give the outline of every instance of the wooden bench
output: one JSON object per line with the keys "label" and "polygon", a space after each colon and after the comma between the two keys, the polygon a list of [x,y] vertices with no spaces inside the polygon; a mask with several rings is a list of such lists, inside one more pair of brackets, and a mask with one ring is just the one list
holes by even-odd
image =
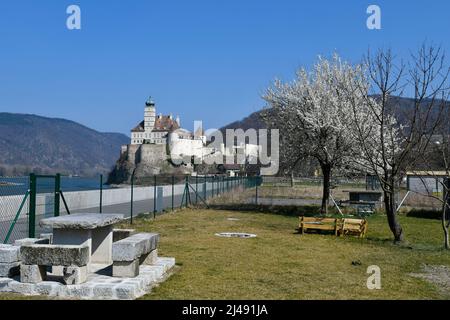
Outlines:
{"label": "wooden bench", "polygon": [[366,233],[367,233],[368,225],[367,220],[359,219],[347,219],[347,218],[342,220],[342,226],[339,231],[340,236],[347,235],[355,235],[360,237],[361,238],[365,237]]}
{"label": "wooden bench", "polygon": [[333,231],[336,236],[338,235],[338,230],[339,228],[337,219],[329,218],[302,217],[300,217],[299,231],[302,234],[308,230],[318,230]]}
{"label": "wooden bench", "polygon": [[349,218],[341,219],[328,218],[306,217],[300,217],[299,231],[302,235],[308,230],[318,230],[333,231],[336,236],[353,235],[357,236],[361,238],[365,237],[367,232],[368,226],[367,220],[361,219],[347,219]]}

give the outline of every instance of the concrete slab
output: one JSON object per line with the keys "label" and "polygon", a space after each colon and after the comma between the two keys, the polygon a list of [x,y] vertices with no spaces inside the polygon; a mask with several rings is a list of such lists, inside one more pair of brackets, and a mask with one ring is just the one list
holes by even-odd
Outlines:
{"label": "concrete slab", "polygon": [[0,244],[0,263],[9,263],[16,262],[20,261],[20,247],[16,246]]}
{"label": "concrete slab", "polygon": [[29,265],[21,264],[20,269],[20,279],[21,283],[27,283],[36,284],[45,281],[47,278],[46,266],[33,265]]}
{"label": "concrete slab", "polygon": [[43,219],[39,222],[41,227],[49,227],[55,229],[95,229],[103,227],[112,225],[119,222],[123,220],[124,216],[121,214],[105,214],[84,213],[80,214],[75,214],[64,216]]}
{"label": "concrete slab", "polygon": [[156,249],[159,241],[160,235],[155,233],[138,233],[120,241],[113,243],[112,250],[112,258],[114,262],[119,261],[133,261],[143,255],[147,254]]}
{"label": "concrete slab", "polygon": [[64,245],[32,245],[28,246],[22,246],[20,249],[22,264],[32,265],[55,266],[86,266],[89,262],[90,254],[90,250],[88,246]]}
{"label": "concrete slab", "polygon": [[[154,265],[141,265],[139,271],[139,275],[135,278],[114,278],[110,276],[111,270],[111,266],[93,264],[90,269],[95,273],[89,273],[86,283],[75,285],[65,285],[57,281],[44,281],[36,284],[22,283],[14,279],[6,278],[0,278],[0,292],[4,292],[15,293],[25,295],[44,295],[52,297],[71,299],[94,300],[131,300],[136,299],[150,292],[153,287],[167,279],[170,274],[168,271],[174,267],[175,263],[175,258],[163,258],[159,257]],[[50,273],[47,278],[49,280],[53,278]]]}
{"label": "concrete slab", "polygon": [[29,245],[38,244],[49,244],[49,239],[43,238],[26,238],[22,239],[19,239],[14,242],[14,245],[17,246]]}
{"label": "concrete slab", "polygon": [[139,260],[137,259],[135,260],[130,262],[126,261],[114,261],[113,266],[113,277],[126,278],[133,278],[139,275]]}
{"label": "concrete slab", "polygon": [[54,229],[53,238],[53,243],[57,244],[78,245],[85,245],[89,247],[91,253],[90,262],[95,263],[110,264],[112,263],[113,225],[108,225],[110,226],[99,227],[95,229]]}

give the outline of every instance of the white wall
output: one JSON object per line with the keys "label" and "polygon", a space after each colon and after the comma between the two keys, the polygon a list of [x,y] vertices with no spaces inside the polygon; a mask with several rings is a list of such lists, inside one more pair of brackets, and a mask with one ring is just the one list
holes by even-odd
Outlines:
{"label": "white wall", "polygon": [[[90,191],[84,191],[68,192],[63,193],[70,210],[75,210],[99,207],[100,195],[99,189]],[[6,196],[0,197],[0,221],[8,221],[13,220],[19,208],[24,196],[22,195]],[[131,187],[110,189],[103,190],[103,206],[125,203],[129,202],[131,198]],[[41,215],[46,214],[52,217],[54,205],[54,193],[48,193],[46,194],[38,194],[36,198],[36,214]],[[153,187],[150,186],[146,187],[134,187],[133,197],[135,201],[149,200],[153,198],[154,194]],[[178,184],[174,186],[174,195],[183,195],[185,184]],[[172,185],[167,185],[163,187],[163,196],[170,196],[172,192]],[[29,208],[29,197],[21,213],[20,218],[24,218],[28,212]],[[203,196],[203,182],[199,182],[198,189],[201,196]],[[61,199],[60,206],[61,212],[65,212],[63,201]],[[207,182],[207,191],[212,190],[212,184]]]}

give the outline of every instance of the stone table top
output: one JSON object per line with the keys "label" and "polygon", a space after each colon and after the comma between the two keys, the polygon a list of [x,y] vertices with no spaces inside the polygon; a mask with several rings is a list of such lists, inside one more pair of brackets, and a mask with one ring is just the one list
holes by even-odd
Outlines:
{"label": "stone table top", "polygon": [[39,223],[41,227],[50,227],[54,229],[94,229],[107,226],[112,225],[121,221],[124,219],[124,215],[120,214],[109,214],[87,213],[81,214],[75,214],[63,216],[42,219]]}

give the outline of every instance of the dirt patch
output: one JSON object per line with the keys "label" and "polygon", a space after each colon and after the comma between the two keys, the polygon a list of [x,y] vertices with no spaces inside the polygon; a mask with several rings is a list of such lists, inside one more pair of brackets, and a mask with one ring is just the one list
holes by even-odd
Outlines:
{"label": "dirt patch", "polygon": [[450,267],[442,265],[438,266],[432,265],[423,265],[422,268],[422,273],[413,273],[409,275],[413,277],[424,279],[429,282],[436,286],[440,293],[449,295],[450,289]]}

